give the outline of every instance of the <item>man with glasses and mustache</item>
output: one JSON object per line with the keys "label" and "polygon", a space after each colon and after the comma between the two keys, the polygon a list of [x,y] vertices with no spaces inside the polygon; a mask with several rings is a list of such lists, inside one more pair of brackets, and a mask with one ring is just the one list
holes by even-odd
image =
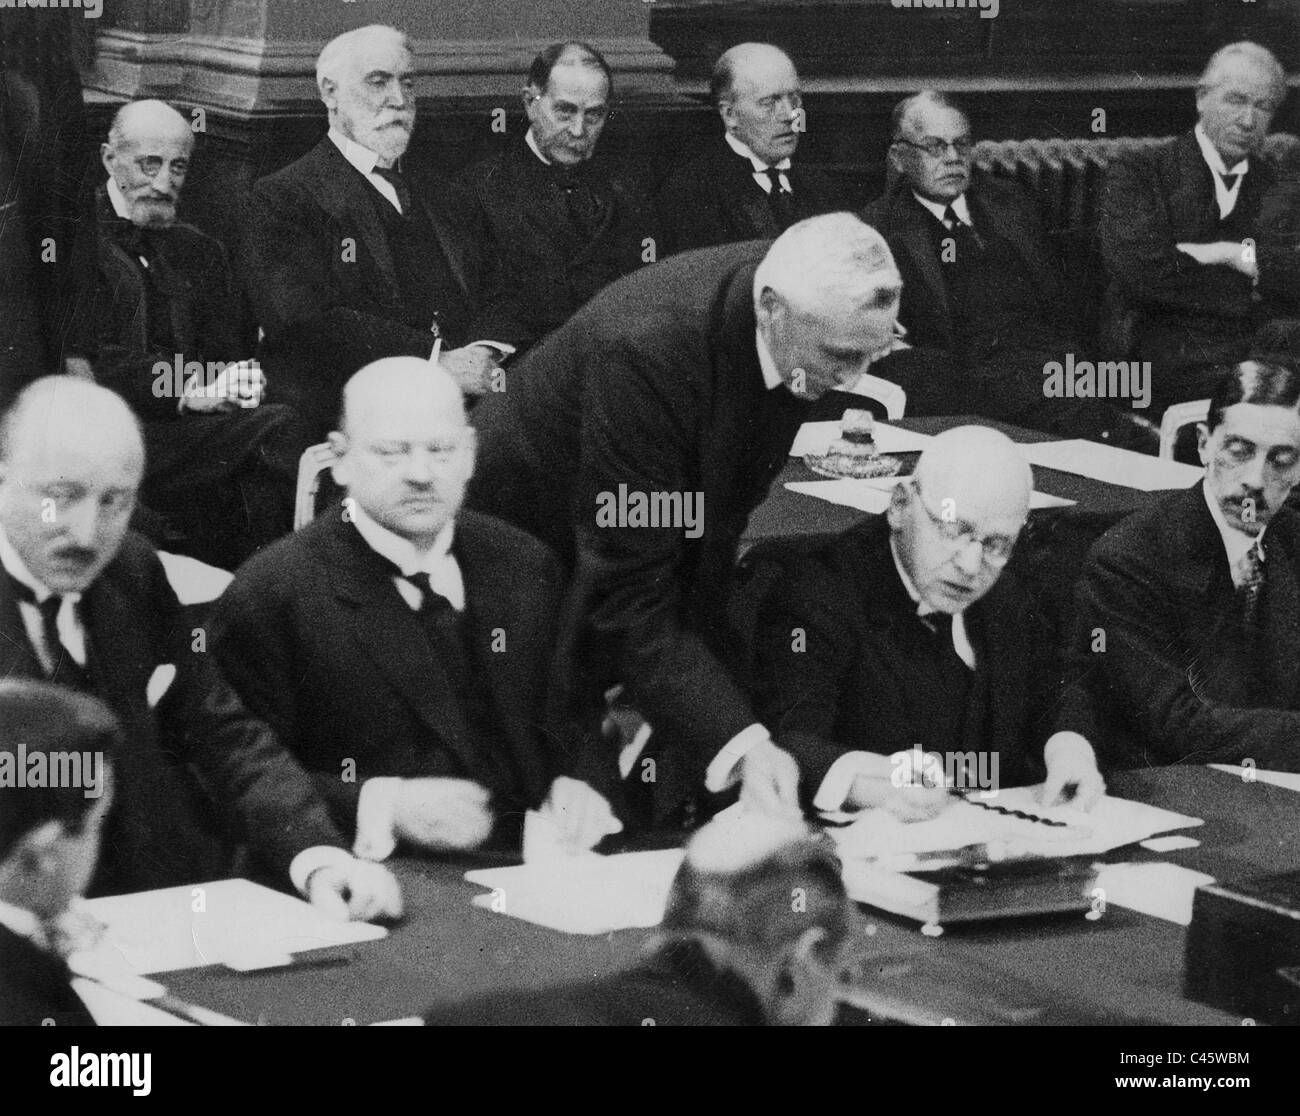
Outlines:
{"label": "man with glasses and mustache", "polygon": [[947,756],[996,755],[996,780],[1005,787],[1046,781],[1040,797],[1048,805],[1064,800],[1088,809],[1105,791],[1092,748],[1084,736],[1052,723],[1059,661],[1054,638],[1026,580],[1010,561],[1027,516],[1032,488],[1032,472],[1017,446],[991,427],[965,426],[937,435],[920,457],[913,475],[896,486],[886,515],[870,517],[801,563],[762,606],[756,638],[760,686],[758,706],[777,739],[799,762],[804,802],[823,812],[882,806],[907,821],[933,816],[949,801],[944,788],[922,785],[914,773],[900,779],[900,754],[915,750]]}
{"label": "man with glasses and mustache", "polygon": [[486,311],[494,320],[493,332],[534,342],[558,326],[606,284],[656,258],[658,233],[652,209],[636,180],[611,163],[600,140],[611,111],[613,80],[607,61],[593,48],[581,42],[562,42],[547,47],[534,60],[522,95],[529,126],[500,152],[469,168],[461,177],[468,221],[497,271],[496,295]]}
{"label": "man with glasses and mustache", "polygon": [[1166,143],[1119,160],[1109,169],[1101,198],[1098,225],[1102,253],[1122,310],[1130,316],[1135,356],[1152,362],[1153,412],[1171,403],[1209,397],[1224,366],[1248,357],[1254,332],[1278,311],[1266,297],[1269,285],[1259,286],[1260,205],[1277,177],[1263,151],[1271,120],[1287,95],[1286,73],[1270,51],[1250,41],[1227,45],[1212,56],[1196,88],[1197,125],[1190,131]]}
{"label": "man with glasses and mustache", "polygon": [[1300,476],[1300,374],[1291,366],[1254,360],[1243,362],[1223,376],[1211,400],[1207,421],[1198,427],[1200,459],[1207,469],[1202,483],[1167,496],[1108,531],[1093,547],[1076,590],[1077,610],[1065,714],[1082,725],[1095,721],[1097,746],[1118,765],[1139,767],[1177,762],[1244,764],[1300,772],[1300,516],[1285,501]]}
{"label": "man with glasses and mustache", "polygon": [[161,101],[147,100],[126,104],[117,113],[101,151],[109,179],[98,191],[98,257],[93,319],[98,338],[97,380],[122,395],[143,421],[147,450],[142,499],[148,510],[140,525],[159,545],[231,570],[258,548],[290,530],[295,472],[307,438],[289,407],[262,404],[265,379],[252,356],[253,341],[241,327],[241,308],[222,244],[177,218],[177,208],[194,150],[195,136],[186,118]]}
{"label": "man with glasses and mustache", "polygon": [[317,63],[317,85],[329,116],[329,132],[306,156],[256,183],[252,194],[250,294],[265,334],[260,354],[275,399],[292,403],[309,421],[316,436],[324,436],[337,414],[342,384],[359,368],[382,357],[404,355],[428,358],[440,339],[443,363],[469,395],[490,391],[494,369],[519,338],[494,336],[480,312],[485,284],[480,254],[457,219],[450,185],[405,158],[416,121],[415,60],[407,37],[394,28],[374,24],[343,34],[324,46]]}
{"label": "man with glasses and mustache", "polygon": [[782,50],[765,43],[741,43],[727,51],[716,61],[709,92],[726,129],[720,141],[714,139],[701,153],[675,169],[662,186],[658,199],[661,223],[669,239],[668,249],[674,252],[737,241],[773,238],[801,219],[842,208],[841,192],[829,178],[792,162],[807,122],[794,63]]}
{"label": "man with glasses and mustache", "polygon": [[1049,398],[1044,393],[1044,364],[1064,361],[1068,352],[1082,360],[1083,348],[1074,326],[1062,310],[1068,299],[1034,201],[1018,183],[974,172],[972,135],[967,115],[943,94],[927,90],[900,101],[894,111],[889,163],[894,179],[884,195],[866,208],[863,219],[879,229],[890,243],[905,281],[900,318],[911,344],[946,355],[949,373],[908,387],[911,413],[973,414],[1068,436],[1129,443],[1143,440],[1141,424],[1109,405],[1091,399]]}

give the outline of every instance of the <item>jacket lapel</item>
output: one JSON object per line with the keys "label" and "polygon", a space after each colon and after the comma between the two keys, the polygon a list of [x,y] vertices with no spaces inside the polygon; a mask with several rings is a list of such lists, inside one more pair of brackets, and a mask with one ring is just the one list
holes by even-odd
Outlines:
{"label": "jacket lapel", "polygon": [[912,197],[910,191],[900,189],[896,195],[894,208],[897,222],[897,243],[908,257],[926,289],[923,299],[912,297],[909,301],[913,307],[932,306],[938,311],[940,328],[951,345],[953,337],[952,318],[941,264],[935,251],[929,222],[934,220]]}
{"label": "jacket lapel", "polygon": [[358,170],[350,164],[327,135],[314,150],[318,165],[316,176],[322,206],[344,230],[355,233],[360,244],[364,246],[386,284],[392,300],[400,301],[394,261],[388,246],[387,235],[374,209],[374,199],[369,195],[377,193]]}
{"label": "jacket lapel", "polygon": [[[1274,540],[1271,527],[1264,542],[1266,579],[1263,602],[1267,617],[1270,654],[1274,684],[1273,699],[1278,708],[1295,708],[1300,695],[1300,586],[1297,582],[1296,571],[1295,533],[1289,532]],[[1283,510],[1289,525],[1293,517]]]}

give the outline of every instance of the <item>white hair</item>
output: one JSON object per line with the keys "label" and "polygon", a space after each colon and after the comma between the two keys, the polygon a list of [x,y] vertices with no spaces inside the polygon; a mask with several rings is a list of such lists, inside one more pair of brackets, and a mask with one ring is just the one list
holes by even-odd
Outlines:
{"label": "white hair", "polygon": [[1198,95],[1216,87],[1221,79],[1219,72],[1229,60],[1239,57],[1247,59],[1264,72],[1270,81],[1278,106],[1284,100],[1287,92],[1287,74],[1273,53],[1259,44],[1249,41],[1240,41],[1223,47],[1214,53],[1208,62],[1197,84]]}
{"label": "white hair", "polygon": [[847,211],[813,217],[794,224],[774,242],[756,271],[754,287],[756,302],[763,289],[768,287],[799,309],[860,308],[863,304],[884,308],[896,301],[903,282],[887,242],[879,232]]}
{"label": "white hair", "polygon": [[330,41],[322,49],[316,62],[316,82],[319,90],[323,93],[323,83],[326,78],[337,81],[339,67],[364,39],[381,36],[394,38],[408,52],[413,53],[409,37],[403,32],[388,25],[372,24],[343,33]]}

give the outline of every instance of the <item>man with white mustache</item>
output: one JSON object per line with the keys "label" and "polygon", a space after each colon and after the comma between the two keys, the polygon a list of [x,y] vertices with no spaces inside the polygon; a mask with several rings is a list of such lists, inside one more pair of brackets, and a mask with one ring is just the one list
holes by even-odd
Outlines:
{"label": "man with white mustache", "polygon": [[255,184],[252,197],[250,293],[266,336],[259,354],[275,397],[295,404],[320,436],[326,432],[338,412],[342,384],[362,366],[388,356],[428,356],[441,339],[441,362],[468,395],[479,395],[490,389],[493,370],[518,340],[484,333],[483,275],[478,252],[457,224],[445,181],[424,174],[404,160],[416,119],[415,62],[408,38],[395,28],[372,24],[341,35],[324,46],[317,63],[317,84],[329,117],[329,132],[307,155]]}

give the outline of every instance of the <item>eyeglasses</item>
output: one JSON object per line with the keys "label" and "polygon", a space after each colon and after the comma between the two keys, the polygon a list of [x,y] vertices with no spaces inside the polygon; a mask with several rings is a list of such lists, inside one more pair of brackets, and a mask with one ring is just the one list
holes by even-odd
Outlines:
{"label": "eyeglasses", "polygon": [[956,521],[934,513],[926,503],[922,495],[919,482],[914,477],[911,482],[919,504],[943,539],[955,548],[968,546],[973,542],[979,544],[984,562],[991,566],[998,567],[1004,566],[1010,559],[1018,536],[994,535],[978,538],[972,528],[962,525]]}
{"label": "eyeglasses", "polygon": [[189,165],[188,160],[180,159],[169,162],[158,156],[145,156],[135,160],[135,164],[142,174],[151,179],[155,178],[166,165],[172,177],[183,178],[188,173]]}
{"label": "eyeglasses", "polygon": [[974,147],[974,142],[967,136],[950,141],[935,137],[929,137],[922,141],[917,141],[901,138],[895,141],[920,150],[929,157],[935,159],[942,158],[950,146],[960,159],[970,157]]}
{"label": "eyeglasses", "polygon": [[797,90],[786,93],[774,94],[755,99],[755,103],[762,112],[770,116],[781,110],[783,105],[787,106],[786,111],[798,111],[802,106],[802,96]]}

